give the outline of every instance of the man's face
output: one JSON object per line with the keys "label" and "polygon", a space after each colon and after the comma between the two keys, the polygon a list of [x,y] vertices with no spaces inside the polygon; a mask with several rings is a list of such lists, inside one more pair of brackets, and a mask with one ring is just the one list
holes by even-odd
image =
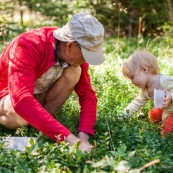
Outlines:
{"label": "man's face", "polygon": [[81,65],[81,64],[85,62],[84,58],[82,54],[81,48],[78,46],[73,42],[68,42],[65,47],[64,57],[65,57],[64,59],[66,63],[70,64],[72,66],[77,67]]}

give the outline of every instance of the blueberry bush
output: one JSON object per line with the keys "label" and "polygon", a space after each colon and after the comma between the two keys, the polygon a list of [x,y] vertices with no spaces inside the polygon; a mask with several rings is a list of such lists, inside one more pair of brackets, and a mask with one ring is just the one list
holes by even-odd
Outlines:
{"label": "blueberry bush", "polygon": [[[78,148],[79,143],[72,147],[65,143],[55,143],[47,137],[41,134],[31,126],[20,128],[16,130],[10,130],[0,125],[0,136],[35,136],[39,138],[36,143],[31,140],[31,146],[26,148],[25,152],[7,149],[2,141],[0,143],[0,172],[11,173],[21,173],[25,172],[30,173],[97,173],[124,173],[128,172],[159,173],[169,173],[173,172],[173,134],[166,138],[162,138],[160,134],[160,124],[155,125],[149,121],[147,113],[153,106],[152,102],[147,103],[141,111],[130,118],[121,121],[117,118],[121,112],[135,96],[138,92],[138,89],[131,85],[129,81],[122,76],[121,69],[122,65],[125,59],[136,49],[147,49],[157,57],[161,68],[161,72],[166,74],[173,75],[173,68],[172,59],[173,55],[172,46],[172,38],[165,37],[133,39],[123,39],[118,40],[112,36],[104,42],[105,64],[98,66],[91,66],[89,73],[93,87],[96,92],[98,99],[97,121],[95,127],[95,136],[90,138],[91,143],[94,147],[91,153],[82,153]],[[77,129],[79,110],[78,99],[74,92],[66,103],[56,115],[56,118],[72,131],[75,134],[77,134]]]}

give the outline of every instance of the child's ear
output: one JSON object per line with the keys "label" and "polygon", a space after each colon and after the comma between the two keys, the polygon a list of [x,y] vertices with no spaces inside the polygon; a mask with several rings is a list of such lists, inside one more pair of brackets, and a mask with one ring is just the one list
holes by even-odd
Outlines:
{"label": "child's ear", "polygon": [[145,65],[143,65],[140,67],[142,71],[146,74],[148,74],[149,70],[147,66]]}

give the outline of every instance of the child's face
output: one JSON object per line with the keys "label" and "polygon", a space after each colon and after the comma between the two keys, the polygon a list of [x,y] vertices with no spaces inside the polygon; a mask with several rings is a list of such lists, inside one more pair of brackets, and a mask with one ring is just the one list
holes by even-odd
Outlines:
{"label": "child's face", "polygon": [[134,71],[136,72],[131,72],[126,68],[128,67],[124,67],[123,70],[124,74],[130,79],[132,84],[133,84],[139,88],[142,89],[146,88],[149,78],[148,73],[147,73],[142,69],[138,69]]}

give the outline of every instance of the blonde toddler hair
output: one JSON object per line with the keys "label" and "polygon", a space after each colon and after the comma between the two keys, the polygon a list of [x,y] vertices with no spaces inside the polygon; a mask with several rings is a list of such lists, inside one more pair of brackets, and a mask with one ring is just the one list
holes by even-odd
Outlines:
{"label": "blonde toddler hair", "polygon": [[155,74],[159,74],[160,71],[156,57],[150,53],[145,50],[139,50],[135,51],[132,55],[131,54],[124,64],[122,70],[124,76],[126,76],[126,74],[125,74],[123,69],[126,68],[131,72],[135,72],[135,70],[140,69],[140,68],[142,65],[146,65],[149,69],[150,73],[154,75]]}

